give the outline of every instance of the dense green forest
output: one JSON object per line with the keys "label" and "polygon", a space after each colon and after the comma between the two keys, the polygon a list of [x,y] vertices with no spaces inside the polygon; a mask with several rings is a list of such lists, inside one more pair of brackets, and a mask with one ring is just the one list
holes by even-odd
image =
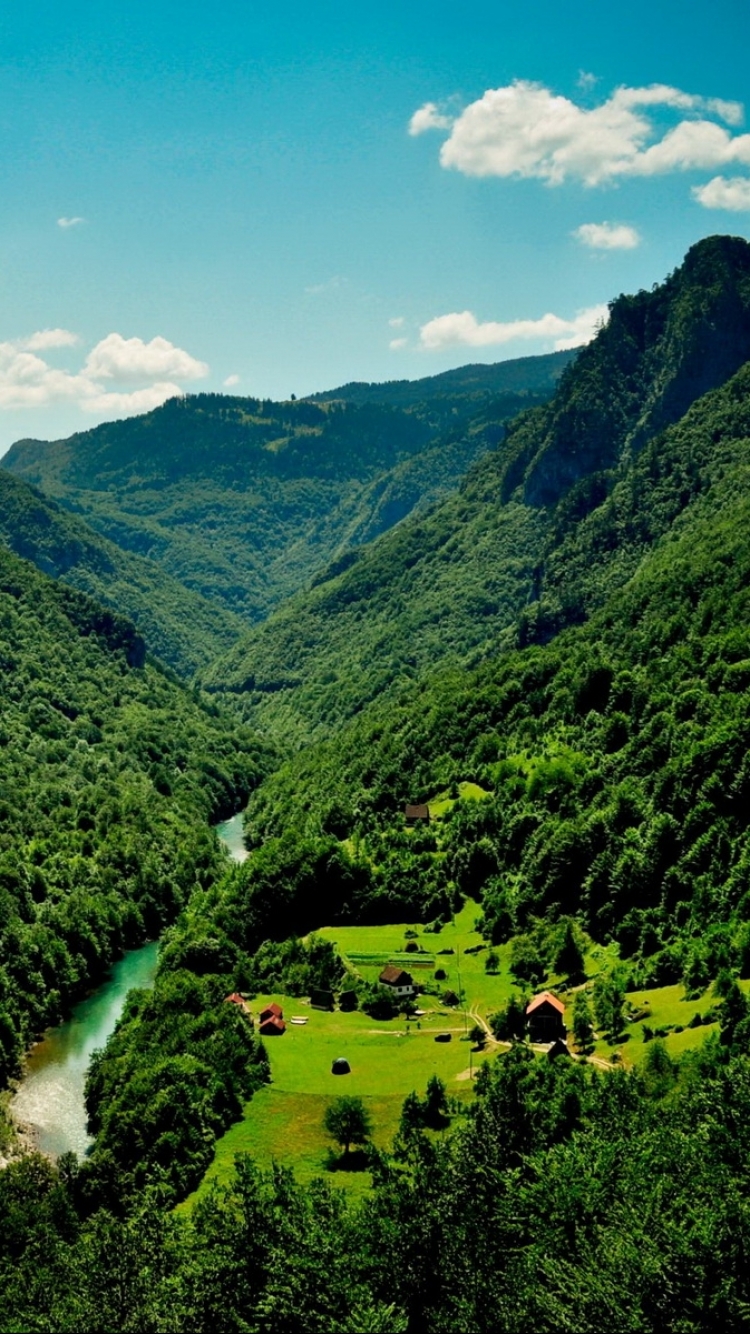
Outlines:
{"label": "dense green forest", "polygon": [[721,1037],[676,1069],[656,1040],[644,1075],[594,1074],[568,1062],[537,1061],[522,1045],[495,1062],[477,1083],[475,1100],[445,1133],[421,1129],[411,1100],[391,1151],[373,1155],[374,1189],[358,1207],[321,1179],[304,1188],[281,1168],[262,1175],[248,1158],[239,1158],[232,1181],[209,1194],[189,1216],[162,1211],[158,1186],[145,1190],[131,1212],[114,1205],[90,1214],[78,1164],[30,1157],[0,1173],[0,1327],[8,1331],[105,1329],[276,1334],[280,1331],[429,1334],[450,1330],[536,1334],[609,1330],[686,1331],[747,1328],[750,1303],[747,1266],[750,1075],[745,1014],[727,1013]]}
{"label": "dense green forest", "polygon": [[430,410],[445,412],[445,426],[457,417],[467,419],[493,399],[502,395],[532,391],[547,393],[558,381],[564,369],[578,355],[576,350],[513,359],[489,365],[475,363],[416,380],[395,380],[377,383],[351,382],[337,388],[310,395],[312,403],[339,400],[361,405],[367,403],[383,403],[400,408],[430,405]]}
{"label": "dense green forest", "polygon": [[[744,973],[750,965],[747,784],[750,548],[746,486],[748,371],[744,368],[611,474],[609,495],[578,526],[586,573],[575,624],[550,638],[550,618],[537,600],[518,613],[506,651],[470,671],[452,666],[378,697],[327,740],[303,750],[266,779],[250,801],[246,827],[253,851],[247,862],[193,897],[163,950],[161,976],[191,972],[216,989],[250,986],[263,941],[303,933],[322,923],[446,919],[467,894],[481,903],[487,940],[515,938],[520,980],[542,983],[550,967],[551,926],[565,916],[577,919],[596,941],[618,943],[629,988],[681,981],[695,995],[724,969]],[[444,818],[419,832],[404,828],[403,803],[443,793],[453,794]],[[113,1055],[110,1099],[122,1098],[127,1084]],[[469,779],[485,793],[484,800],[458,800],[458,783]],[[117,1126],[113,1122],[100,1143],[118,1161]],[[571,543],[571,524],[557,513],[548,522],[561,524],[561,543]],[[137,1019],[128,1040],[138,1047]]]}
{"label": "dense green forest", "polygon": [[242,620],[229,610],[211,602],[169,576],[156,562],[130,552],[101,536],[78,515],[71,514],[27,484],[0,469],[0,541],[17,555],[32,562],[44,573],[86,593],[101,605],[109,607],[133,620],[149,651],[181,675],[188,678],[235,642],[245,626]]}
{"label": "dense green forest", "polygon": [[[284,403],[206,394],[171,400],[146,416],[107,424],[60,442],[19,441],[4,458],[3,467],[85,517],[97,532],[130,554],[145,557],[173,580],[223,610],[257,621],[330,562],[454,489],[471,462],[495,443],[506,419],[550,397],[568,355],[527,358],[484,377],[478,390],[472,376],[464,386],[459,377],[446,398],[444,385],[416,381],[416,398],[403,406],[391,404],[387,391],[379,401],[292,401]],[[155,604],[168,609],[165,585],[155,582]],[[132,594],[128,613],[143,615],[145,601]],[[233,622],[217,617],[217,633],[222,634]],[[182,613],[178,596],[171,609],[176,620]]]}
{"label": "dense green forest", "polygon": [[[93,1151],[85,1163],[27,1156],[0,1173],[0,1328],[266,1331],[696,1331],[749,1325],[747,1124],[750,1122],[750,244],[710,237],[689,251],[685,263],[654,291],[617,298],[608,324],[564,369],[555,398],[524,411],[508,428],[494,389],[472,367],[414,399],[403,387],[348,386],[357,401],[270,405],[202,397],[54,446],[24,443],[12,465],[68,503],[81,506],[94,526],[148,545],[163,523],[165,568],[236,483],[237,516],[249,507],[237,440],[261,460],[253,477],[260,510],[289,481],[299,500],[317,468],[318,490],[282,520],[305,527],[360,430],[361,450],[348,471],[370,509],[358,508],[359,541],[368,538],[378,501],[401,522],[360,549],[344,550],[331,525],[297,568],[312,582],[201,674],[211,693],[187,690],[146,654],[146,643],[131,622],[2,550],[3,971],[0,971],[0,1033],[7,1077],[30,1038],[124,945],[158,932],[163,938],[153,992],[135,992],[86,1083]],[[556,970],[561,943],[586,935],[616,966],[601,984],[629,991],[676,983],[693,999],[710,992],[716,1035],[674,1060],[658,1037],[645,1039],[643,1064],[540,1059],[521,1041],[489,1060],[431,1128],[413,1094],[392,1146],[367,1151],[373,1188],[354,1202],[321,1180],[304,1186],[278,1166],[267,1174],[240,1158],[230,1184],[214,1185],[189,1209],[173,1210],[203,1177],[217,1138],[269,1076],[268,1058],[241,1006],[226,1003],[227,993],[340,985],[343,965],[314,928],[326,925],[447,921],[466,900],[475,901],[486,946],[509,944],[518,991],[537,988]],[[221,857],[208,824],[246,801],[247,861],[229,867]],[[467,467],[459,492],[396,512],[426,459],[448,490]],[[205,512],[192,530],[182,499],[200,478]],[[407,827],[404,803],[436,801],[430,824]],[[216,543],[223,561],[237,539],[231,516]],[[452,430],[452,394],[473,396]],[[237,718],[263,724],[266,743]]]}
{"label": "dense green forest", "polygon": [[238,807],[269,766],[269,747],[204,705],[160,667],[146,660],[144,642],[128,620],[38,573],[29,563],[0,549],[0,811],[0,1077],[5,1083],[32,1037],[63,1014],[67,1006],[124,948],[159,934],[188,899],[196,884],[210,884],[225,862],[208,824]]}

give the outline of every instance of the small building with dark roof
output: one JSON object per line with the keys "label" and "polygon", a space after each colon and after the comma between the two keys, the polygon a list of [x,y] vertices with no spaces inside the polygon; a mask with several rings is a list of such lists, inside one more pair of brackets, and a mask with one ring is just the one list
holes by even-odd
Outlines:
{"label": "small building with dark roof", "polygon": [[417,803],[415,804],[406,804],[405,809],[405,818],[407,825],[413,825],[422,822],[429,823],[430,819],[429,807],[423,803]]}
{"label": "small building with dark roof", "polygon": [[310,1003],[313,1008],[332,1011],[335,1005],[334,996],[332,989],[313,987],[310,993]]}
{"label": "small building with dark roof", "polygon": [[283,1020],[275,1015],[271,1015],[260,1022],[259,1031],[262,1036],[278,1036],[283,1034],[286,1030],[286,1026]]}
{"label": "small building with dark roof", "polygon": [[526,1008],[525,1012],[530,1040],[537,1043],[549,1043],[565,1039],[567,1031],[564,1022],[565,1005],[550,992],[546,991],[535,996]]}
{"label": "small building with dark roof", "polygon": [[379,977],[379,982],[388,987],[396,997],[406,997],[414,995],[415,990],[411,974],[397,965],[388,964],[382,971]]}

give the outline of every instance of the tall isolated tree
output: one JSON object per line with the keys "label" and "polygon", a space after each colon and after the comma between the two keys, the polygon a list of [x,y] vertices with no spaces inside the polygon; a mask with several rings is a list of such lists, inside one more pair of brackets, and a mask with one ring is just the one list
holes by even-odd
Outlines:
{"label": "tall isolated tree", "polygon": [[557,950],[554,963],[556,972],[574,978],[583,976],[584,970],[584,954],[573,922],[569,917],[565,922],[564,931]]}
{"label": "tall isolated tree", "polygon": [[609,1033],[611,1038],[616,1038],[622,1030],[623,1021],[624,990],[620,980],[614,973],[598,978],[594,985],[593,997],[594,1011],[598,1028]]}
{"label": "tall isolated tree", "polygon": [[328,1107],[324,1116],[324,1127],[327,1133],[338,1142],[343,1149],[344,1156],[348,1156],[351,1143],[363,1144],[368,1140],[372,1132],[372,1122],[361,1098],[349,1094],[339,1098]]}
{"label": "tall isolated tree", "polygon": [[592,1016],[587,996],[584,990],[576,993],[573,1010],[573,1033],[576,1044],[580,1050],[586,1051],[589,1045],[592,1033]]}

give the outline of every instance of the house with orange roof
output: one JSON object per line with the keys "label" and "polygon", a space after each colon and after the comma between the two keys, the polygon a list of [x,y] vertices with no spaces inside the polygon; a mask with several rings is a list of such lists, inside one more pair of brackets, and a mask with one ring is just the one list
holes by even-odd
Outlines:
{"label": "house with orange roof", "polygon": [[533,998],[526,1008],[526,1019],[530,1041],[537,1043],[550,1043],[565,1039],[567,1031],[564,1021],[565,1005],[549,991],[544,991]]}

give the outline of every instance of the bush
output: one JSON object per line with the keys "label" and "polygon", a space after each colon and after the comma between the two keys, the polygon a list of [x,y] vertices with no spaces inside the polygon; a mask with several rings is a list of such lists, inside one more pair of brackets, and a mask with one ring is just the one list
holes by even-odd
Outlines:
{"label": "bush", "polygon": [[512,996],[505,1010],[497,1012],[489,1017],[490,1028],[495,1038],[500,1041],[521,1041],[525,1035],[526,1025],[526,1003],[524,999]]}
{"label": "bush", "polygon": [[391,1019],[396,1015],[397,1011],[392,994],[388,988],[377,984],[372,986],[365,986],[360,995],[360,1008],[372,1018],[383,1021]]}

